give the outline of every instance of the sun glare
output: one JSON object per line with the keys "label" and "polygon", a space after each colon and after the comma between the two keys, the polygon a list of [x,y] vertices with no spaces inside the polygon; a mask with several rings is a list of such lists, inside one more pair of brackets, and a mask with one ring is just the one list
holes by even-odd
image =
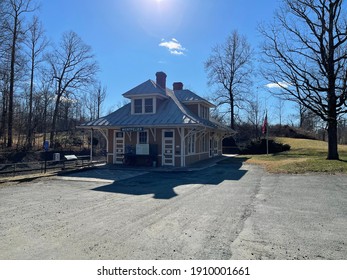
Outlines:
{"label": "sun glare", "polygon": [[[131,9],[136,13],[134,16],[141,27],[148,35],[159,38],[166,38],[172,34],[176,33],[181,24],[184,10],[184,1],[160,0],[144,0],[140,1],[134,0],[128,2],[132,5]],[[180,2],[180,5],[177,5],[177,2]]]}

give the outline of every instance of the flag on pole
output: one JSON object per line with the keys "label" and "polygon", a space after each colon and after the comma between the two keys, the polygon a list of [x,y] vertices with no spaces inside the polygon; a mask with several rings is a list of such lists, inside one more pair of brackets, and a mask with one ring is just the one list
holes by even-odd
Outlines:
{"label": "flag on pole", "polygon": [[262,127],[262,132],[265,136],[266,134],[266,152],[268,156],[269,154],[269,144],[268,137],[269,139],[268,135],[269,137],[268,125],[267,114],[267,110],[265,116],[264,121]]}
{"label": "flag on pole", "polygon": [[263,134],[267,134],[268,127],[267,114],[268,113],[266,113],[262,127],[262,132]]}

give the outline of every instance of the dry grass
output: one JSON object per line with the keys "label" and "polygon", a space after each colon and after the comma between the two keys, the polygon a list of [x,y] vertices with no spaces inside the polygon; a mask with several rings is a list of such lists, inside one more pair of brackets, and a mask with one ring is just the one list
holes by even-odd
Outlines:
{"label": "dry grass", "polygon": [[252,155],[247,162],[249,163],[263,165],[267,171],[274,173],[297,173],[320,172],[335,174],[340,173],[347,174],[347,145],[339,145],[339,150],[340,160],[338,161],[326,160],[327,154],[327,143],[322,141],[302,139],[284,138],[275,138],[275,141],[282,143],[291,145],[291,151],[276,154],[266,155]]}

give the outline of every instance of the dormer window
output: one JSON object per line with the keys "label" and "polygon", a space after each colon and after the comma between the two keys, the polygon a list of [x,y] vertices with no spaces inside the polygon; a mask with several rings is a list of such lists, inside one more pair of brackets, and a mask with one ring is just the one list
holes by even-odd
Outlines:
{"label": "dormer window", "polygon": [[200,105],[200,117],[204,119],[209,119],[209,108],[202,105]]}
{"label": "dormer window", "polygon": [[155,113],[156,100],[155,96],[154,98],[137,98],[132,100],[132,114],[151,114]]}
{"label": "dormer window", "polygon": [[145,105],[144,103],[145,107],[145,113],[153,113],[153,99],[151,98],[146,98],[144,99]]}
{"label": "dormer window", "polygon": [[134,113],[137,114],[141,114],[142,112],[142,99],[134,99]]}

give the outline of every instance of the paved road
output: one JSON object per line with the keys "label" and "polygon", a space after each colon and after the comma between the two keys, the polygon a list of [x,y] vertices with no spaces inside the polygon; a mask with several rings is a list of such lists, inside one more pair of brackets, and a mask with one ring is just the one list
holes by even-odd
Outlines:
{"label": "paved road", "polygon": [[[267,174],[260,167],[241,164],[242,160],[233,159],[202,171],[170,173],[137,173],[135,178],[125,171],[107,170],[73,175],[69,178],[63,177],[46,178],[18,184],[12,183],[0,185],[0,259],[347,259],[347,176],[311,175],[279,175]],[[90,181],[89,177],[99,177]]]}

